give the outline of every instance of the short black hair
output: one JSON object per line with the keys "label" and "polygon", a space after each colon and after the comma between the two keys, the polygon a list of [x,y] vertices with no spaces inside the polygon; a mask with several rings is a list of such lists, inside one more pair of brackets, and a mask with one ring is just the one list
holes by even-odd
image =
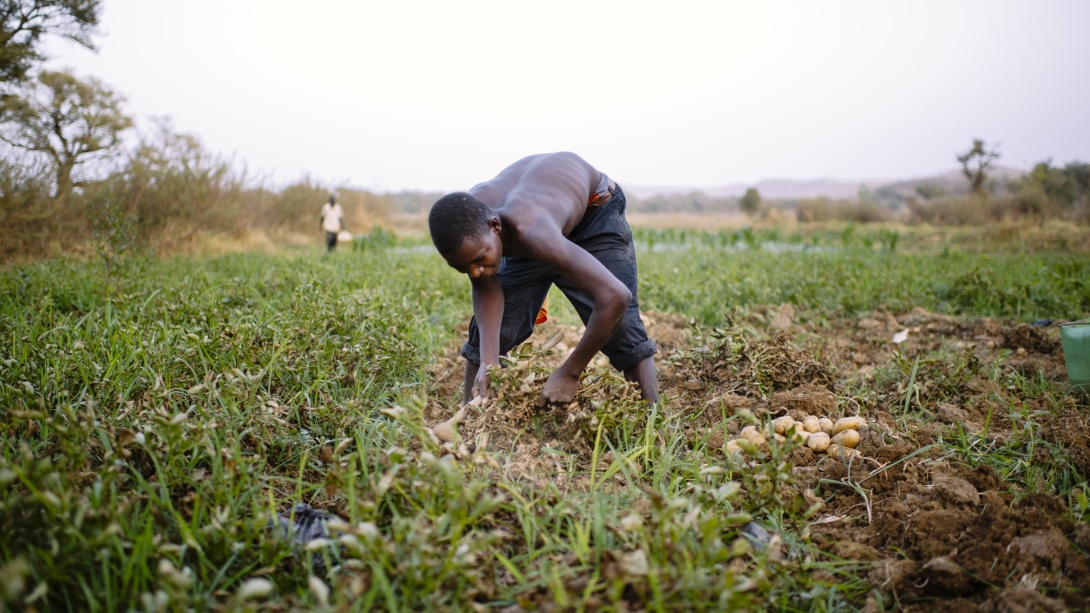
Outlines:
{"label": "short black hair", "polygon": [[439,252],[445,254],[454,252],[469,238],[477,236],[486,231],[492,211],[477,198],[466,192],[457,192],[446,195],[434,203],[429,214],[429,228],[434,245]]}

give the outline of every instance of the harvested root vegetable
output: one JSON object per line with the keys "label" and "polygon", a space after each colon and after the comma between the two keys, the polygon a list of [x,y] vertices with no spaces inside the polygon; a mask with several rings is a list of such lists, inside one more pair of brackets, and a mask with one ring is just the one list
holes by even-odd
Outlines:
{"label": "harvested root vegetable", "polygon": [[484,396],[478,396],[464,405],[448,420],[435,425],[432,430],[438,439],[443,442],[454,442],[457,436],[458,432],[457,428],[459,423],[464,420],[467,412],[470,407],[479,407],[483,405],[485,401]]}
{"label": "harvested root vegetable", "polygon": [[760,446],[764,445],[766,441],[765,437],[759,432],[755,426],[745,426],[740,433],[741,438],[751,442],[755,445]]}
{"label": "harvested root vegetable", "polygon": [[457,426],[461,420],[460,417],[464,417],[463,409],[449,420],[435,425],[432,430],[440,441],[447,442],[454,442],[457,435]]}
{"label": "harvested root vegetable", "polygon": [[725,449],[728,454],[737,454],[742,452],[741,448],[737,439],[733,439],[726,442]]}
{"label": "harvested root vegetable", "polygon": [[836,434],[832,437],[831,442],[837,444],[852,448],[854,449],[860,441],[860,436],[859,432],[853,429],[847,429]]}
{"label": "harvested root vegetable", "polygon": [[823,432],[816,432],[811,434],[807,442],[807,446],[812,450],[816,452],[821,452],[826,450],[830,444],[830,438],[828,434]]}
{"label": "harvested root vegetable", "polygon": [[861,416],[855,416],[851,417],[845,417],[837,420],[833,426],[831,434],[835,435],[842,431],[850,429],[859,430],[866,427],[866,421]]}
{"label": "harvested root vegetable", "polygon": [[808,416],[804,418],[802,423],[803,427],[806,432],[813,433],[821,431],[820,422],[819,418],[814,416]]}
{"label": "harvested root vegetable", "polygon": [[831,419],[822,416],[819,420],[819,425],[820,431],[832,437],[834,424]]}
{"label": "harvested root vegetable", "polygon": [[812,434],[812,433],[806,430],[800,426],[789,430],[788,436],[792,438],[805,444],[808,440]]}
{"label": "harvested root vegetable", "polygon": [[782,435],[786,433],[787,431],[796,421],[790,416],[784,416],[772,420],[773,433]]}
{"label": "harvested root vegetable", "polygon": [[827,455],[831,456],[846,462],[854,460],[859,460],[862,456],[862,454],[854,449],[841,445],[831,444],[826,451]]}

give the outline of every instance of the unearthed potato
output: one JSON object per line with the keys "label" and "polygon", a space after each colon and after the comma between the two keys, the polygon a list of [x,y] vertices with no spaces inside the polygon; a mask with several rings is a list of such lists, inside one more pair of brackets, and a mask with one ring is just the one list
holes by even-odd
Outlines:
{"label": "unearthed potato", "polygon": [[832,420],[826,417],[820,417],[819,420],[820,431],[831,436],[833,432],[833,424]]}
{"label": "unearthed potato", "polygon": [[835,444],[831,444],[826,451],[827,455],[841,460],[845,462],[853,460],[858,460],[862,457],[861,453],[849,447]]}
{"label": "unearthed potato", "polygon": [[785,436],[781,434],[775,434],[775,432],[772,436],[773,438],[776,442],[781,444],[786,442],[787,440],[786,436]]}
{"label": "unearthed potato", "polygon": [[800,424],[796,424],[796,427],[790,430],[788,435],[793,438],[806,444],[808,440],[812,433],[803,429]]}
{"label": "unearthed potato", "polygon": [[832,437],[831,442],[837,444],[852,448],[854,449],[860,441],[860,433],[852,428],[847,430],[843,430]]}
{"label": "unearthed potato", "polygon": [[747,426],[740,432],[740,437],[751,442],[755,445],[760,446],[765,444],[766,440],[764,436],[759,432],[755,426]]}
{"label": "unearthed potato", "polygon": [[737,454],[742,452],[741,448],[737,439],[728,440],[725,446],[725,449],[728,454]]}
{"label": "unearthed potato", "polygon": [[784,416],[772,420],[773,433],[782,435],[785,434],[789,427],[795,423],[795,420],[789,416]]}
{"label": "unearthed potato", "polygon": [[819,418],[814,416],[807,416],[803,421],[803,427],[806,432],[813,433],[821,431],[820,422]]}
{"label": "unearthed potato", "polygon": [[812,433],[807,441],[807,446],[814,451],[819,452],[825,451],[830,446],[830,438],[828,434],[823,432]]}
{"label": "unearthed potato", "polygon": [[866,423],[863,417],[857,416],[852,417],[845,417],[837,420],[833,426],[831,434],[835,435],[842,431],[850,429],[858,430],[866,427]]}

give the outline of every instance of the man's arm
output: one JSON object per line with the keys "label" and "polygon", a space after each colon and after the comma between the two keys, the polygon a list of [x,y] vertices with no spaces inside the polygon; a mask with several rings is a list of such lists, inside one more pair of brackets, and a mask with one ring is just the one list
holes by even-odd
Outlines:
{"label": "man's arm", "polygon": [[630,290],[589,253],[566,239],[553,245],[548,254],[542,254],[538,259],[552,266],[579,289],[591,296],[594,305],[592,314],[587,323],[585,332],[568,358],[550,377],[541,395],[541,400],[546,403],[570,403],[578,389],[579,377],[594,356],[609,340],[617,330],[632,299]]}
{"label": "man's arm", "polygon": [[500,338],[500,330],[504,308],[504,292],[498,276],[471,278],[473,308],[480,336],[480,348],[481,366],[471,390],[471,398],[483,394],[488,396],[488,367],[499,366]]}

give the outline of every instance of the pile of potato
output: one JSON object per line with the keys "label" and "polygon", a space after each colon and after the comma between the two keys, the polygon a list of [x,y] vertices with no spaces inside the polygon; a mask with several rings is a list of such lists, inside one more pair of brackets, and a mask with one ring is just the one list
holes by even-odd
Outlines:
{"label": "pile of potato", "polygon": [[[780,442],[785,442],[789,436],[798,439],[815,452],[823,452],[833,457],[846,461],[859,458],[862,454],[855,449],[861,440],[860,430],[867,427],[865,418],[858,416],[840,418],[835,422],[826,417],[817,417],[808,415],[800,422],[789,416],[783,416],[775,419],[770,423],[771,437]],[[755,449],[765,444],[767,431],[763,432],[754,425],[743,427],[737,439],[729,440],[725,446],[727,453],[750,452],[749,446]]]}

